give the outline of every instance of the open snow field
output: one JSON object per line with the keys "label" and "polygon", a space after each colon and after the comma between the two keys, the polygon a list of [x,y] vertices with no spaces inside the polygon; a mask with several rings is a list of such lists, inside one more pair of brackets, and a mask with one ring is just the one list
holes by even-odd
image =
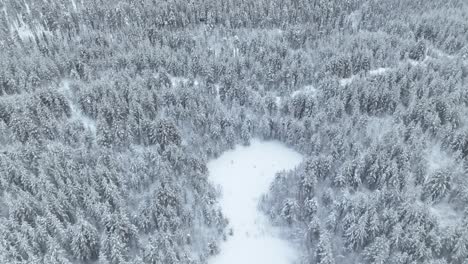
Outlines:
{"label": "open snow field", "polygon": [[233,230],[233,236],[229,236],[227,241],[221,245],[220,254],[211,259],[210,264],[246,264],[250,263],[261,264],[293,264],[300,254],[288,242],[281,239],[276,228],[271,226],[266,216],[258,210],[258,203],[262,194],[266,193],[277,172],[292,169],[300,163],[302,159],[301,155],[289,149],[285,146],[277,142],[265,142],[257,140],[253,140],[250,146],[238,146],[233,150],[226,152],[217,159],[208,163],[210,178],[214,184],[221,186],[222,194],[220,202],[223,212],[230,222],[230,226]]}

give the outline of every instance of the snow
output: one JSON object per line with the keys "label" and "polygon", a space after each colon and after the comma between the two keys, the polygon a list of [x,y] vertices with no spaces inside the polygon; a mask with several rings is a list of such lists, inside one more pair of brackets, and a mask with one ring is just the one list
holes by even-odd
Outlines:
{"label": "snow", "polygon": [[303,88],[293,92],[291,95],[291,97],[293,97],[299,94],[303,93],[312,95],[316,95],[317,91],[317,90],[314,86],[310,85],[306,85],[308,86],[304,86]]}
{"label": "snow", "polygon": [[24,40],[31,39],[35,38],[34,37],[34,35],[32,31],[28,26],[24,25],[16,25],[15,28],[20,38]]}
{"label": "snow", "polygon": [[[397,69],[398,66],[402,66],[406,64],[404,62],[400,62],[396,67],[380,67],[369,71],[369,75],[372,76],[383,75],[389,72],[390,71]],[[419,61],[408,59],[409,60],[405,61],[413,66],[423,65],[423,66],[431,59],[435,59],[427,55],[423,61]],[[347,78],[343,78],[339,80],[341,86],[345,86],[350,84],[355,80],[358,75],[352,75],[351,77]],[[443,55],[448,58],[449,55]]]}
{"label": "snow", "polygon": [[24,2],[26,9],[27,13],[30,14],[31,14],[31,11],[29,6],[27,2],[26,1]]}
{"label": "snow", "polygon": [[34,39],[35,34],[40,37],[44,34],[51,36],[53,34],[49,31],[45,29],[42,25],[36,25],[32,28],[28,25],[23,22],[21,18],[18,18],[19,22],[14,22],[11,24],[12,28],[12,30],[17,32],[19,37],[23,40],[25,41]]}
{"label": "snow", "polygon": [[276,172],[292,169],[301,162],[302,156],[277,142],[265,142],[254,139],[249,147],[238,146],[234,149],[225,153],[217,159],[209,162],[208,167],[211,181],[216,185],[220,186],[222,193],[220,204],[224,214],[229,220],[230,226],[233,230],[233,236],[228,237],[227,241],[221,245],[219,255],[213,257],[208,263],[212,264],[246,264],[250,263],[261,264],[281,264],[294,263],[298,258],[299,254],[290,243],[280,238],[279,231],[276,227],[271,226],[266,216],[258,211],[258,203],[262,194],[267,192]]}
{"label": "snow", "polygon": [[352,77],[340,79],[340,84],[341,86],[345,86],[349,84],[354,80],[355,76],[352,76]]}
{"label": "snow", "polygon": [[187,78],[171,76],[169,76],[172,86],[175,87],[180,85],[187,84],[189,81],[189,79]]}
{"label": "snow", "polygon": [[[378,75],[382,75],[393,69],[394,68],[384,67],[380,67],[369,71],[369,75],[374,76]],[[339,80],[341,86],[345,86],[350,84],[359,76],[357,75],[352,75],[351,77],[347,78],[343,78]]]}
{"label": "snow", "polygon": [[[169,76],[169,78],[173,87],[179,86],[182,85],[187,85],[190,81],[190,79],[188,78],[172,76]],[[199,84],[199,81],[196,79],[193,80],[193,85],[196,86],[200,85]]]}
{"label": "snow", "polygon": [[385,135],[389,133],[395,133],[394,128],[395,130],[395,126],[393,123],[393,119],[390,117],[371,117],[368,122],[366,130],[367,130],[367,134],[371,137],[376,141],[381,141],[383,140]]}
{"label": "snow", "polygon": [[450,55],[443,51],[434,47],[431,49],[430,49],[428,53],[432,56],[430,57],[441,58],[454,59],[455,57],[451,55]]}
{"label": "snow", "polygon": [[456,166],[455,162],[447,153],[443,151],[441,145],[439,144],[434,144],[428,148],[425,152],[425,156],[428,166],[428,172],[431,173],[443,168],[451,167]]}
{"label": "snow", "polygon": [[441,228],[445,228],[453,226],[458,226],[456,225],[460,224],[461,219],[460,214],[455,211],[451,206],[451,205],[446,202],[444,202],[439,204],[433,205],[429,208],[430,212],[438,219],[439,225]]}
{"label": "snow", "polygon": [[[317,90],[314,86],[310,85],[307,85],[303,87],[302,88],[292,92],[290,95],[291,98],[295,97],[297,95],[301,94],[305,94],[309,95],[316,96],[318,91]],[[275,98],[275,102],[278,107],[280,107],[283,100],[283,97],[279,95],[276,95]]]}
{"label": "snow", "polygon": [[370,71],[369,74],[372,75],[382,75],[391,69],[391,68],[380,67],[380,68],[375,69]]}
{"label": "snow", "polygon": [[70,120],[78,120],[88,129],[95,135],[96,135],[96,126],[95,121],[88,117],[84,115],[83,114],[80,110],[76,108],[74,101],[72,99],[73,95],[72,92],[70,88],[70,84],[68,80],[63,80],[62,83],[61,89],[60,91],[64,93],[65,96],[69,102],[71,112],[71,116]]}
{"label": "snow", "polygon": [[[440,169],[447,168],[452,168],[453,171],[458,172],[463,171],[463,168],[451,157],[443,150],[440,144],[434,144],[425,151],[425,157],[427,162],[428,174],[432,173]],[[455,226],[460,223],[461,219],[460,215],[447,201],[443,201],[437,204],[431,204],[429,209],[432,214],[438,219],[440,227],[444,228],[446,227]]]}
{"label": "snow", "polygon": [[220,87],[217,83],[215,86],[216,96],[217,99],[220,100]]}
{"label": "snow", "polygon": [[73,0],[71,0],[72,5],[75,11],[77,11],[77,7],[75,1]]}
{"label": "snow", "polygon": [[277,96],[275,97],[275,101],[278,107],[279,106],[281,105],[281,98],[282,100],[281,96]]}

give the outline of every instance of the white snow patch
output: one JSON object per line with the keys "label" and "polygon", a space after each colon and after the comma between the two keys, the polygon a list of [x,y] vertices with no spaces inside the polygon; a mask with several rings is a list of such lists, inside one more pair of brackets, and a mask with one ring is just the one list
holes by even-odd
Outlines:
{"label": "white snow patch", "polygon": [[345,19],[347,20],[347,24],[351,24],[351,26],[354,31],[358,31],[360,21],[362,16],[362,12],[357,10],[358,11],[354,11]]}
{"label": "white snow patch", "polygon": [[428,171],[431,172],[447,167],[455,166],[454,161],[446,152],[442,151],[440,144],[434,144],[430,149],[426,150],[426,158],[428,165]]}
{"label": "white snow patch", "polygon": [[72,5],[75,11],[77,10],[77,8],[76,4],[74,0],[71,0]]}
{"label": "white snow patch", "polygon": [[78,120],[88,129],[95,135],[96,135],[96,125],[95,121],[88,117],[84,115],[83,114],[80,110],[76,108],[74,101],[72,99],[73,95],[71,90],[70,88],[70,84],[68,80],[64,80],[63,79],[62,84],[60,91],[64,93],[65,96],[69,102],[71,113],[71,115],[70,120],[75,121],[73,120]]}
{"label": "white snow patch", "polygon": [[[190,81],[190,79],[189,78],[181,77],[169,76],[169,78],[173,87],[175,87],[181,85],[185,85],[189,83]],[[193,80],[193,85],[196,86],[200,85],[199,84],[199,81],[196,79]]]}
{"label": "white snow patch", "polygon": [[461,129],[464,129],[468,127],[468,107],[463,107],[461,110],[461,114],[462,120],[461,125]]}
{"label": "white snow patch", "polygon": [[[386,67],[382,67],[372,70],[369,71],[369,75],[371,76],[382,75],[389,71],[393,69],[394,68]],[[341,86],[345,86],[348,85],[354,81],[359,75],[352,75],[351,77],[347,78],[340,79],[340,81],[339,81]],[[410,63],[412,63],[411,61]]]}
{"label": "white snow patch", "polygon": [[220,99],[220,86],[217,84],[214,85],[216,93],[216,97],[219,101]]}
{"label": "white snow patch", "polygon": [[412,66],[416,66],[421,64],[421,62],[419,61],[409,59],[408,61]]}
{"label": "white snow patch", "polygon": [[179,85],[188,83],[189,80],[187,78],[179,77],[175,77],[171,76],[170,79],[172,86],[175,87]]}
{"label": "white snow patch", "polygon": [[391,117],[374,117],[369,119],[366,130],[367,130],[367,135],[377,141],[381,141],[387,133],[390,133],[394,127],[393,122]]}
{"label": "white snow patch", "polygon": [[434,216],[438,219],[440,227],[444,228],[453,226],[453,227],[457,226],[457,225],[461,219],[460,214],[459,214],[447,203],[439,203],[441,204],[432,205],[429,210]]}
{"label": "white snow patch", "polygon": [[47,35],[52,36],[52,33],[44,28],[42,25],[35,25],[31,28],[32,27],[28,25],[23,22],[22,19],[19,19],[19,22],[14,22],[11,24],[12,30],[17,32],[19,36],[22,40],[30,40],[34,39],[35,33],[40,39],[43,33]]}
{"label": "white snow patch", "polygon": [[416,60],[408,59],[408,62],[413,66],[417,66],[419,65],[426,66],[428,61],[433,60],[434,58],[426,54],[425,58],[421,61]]}
{"label": "white snow patch", "polygon": [[341,86],[345,86],[350,84],[355,78],[355,76],[350,76],[352,77],[340,79],[340,81],[339,81]]}
{"label": "white snow patch", "polygon": [[370,71],[369,74],[372,75],[382,75],[391,69],[392,68],[381,67]]}
{"label": "white snow patch", "polygon": [[254,139],[249,147],[238,146],[233,150],[225,153],[217,159],[208,163],[210,178],[215,184],[220,186],[223,194],[220,201],[223,212],[228,219],[233,230],[233,236],[228,238],[227,242],[223,243],[220,248],[220,254],[212,258],[208,263],[212,264],[245,264],[249,263],[280,264],[294,263],[298,258],[299,254],[292,245],[280,238],[279,230],[271,225],[265,215],[258,211],[258,203],[262,193],[267,192],[276,172],[293,168],[301,162],[302,156],[277,142],[264,142]]}
{"label": "white snow patch", "polygon": [[455,57],[451,55],[450,55],[443,51],[439,49],[433,47],[433,48],[428,51],[428,57],[432,57],[438,59],[436,58],[441,58],[454,59]]}
{"label": "white snow patch", "polygon": [[[400,66],[404,66],[407,62],[413,66],[424,65],[422,66],[426,65],[429,60],[433,59],[435,59],[428,55],[427,55],[424,60],[420,61],[409,59],[404,62],[400,62],[397,66],[393,67],[380,67],[369,71],[369,75],[372,76],[382,75],[388,72],[396,69]],[[354,81],[358,75],[352,75],[351,77],[347,78],[343,78],[339,80],[341,86],[345,86],[348,85]],[[449,56],[450,55],[445,55],[445,57]]]}
{"label": "white snow patch", "polygon": [[21,26],[16,26],[15,28],[20,38],[24,40],[27,39],[31,38],[32,40],[34,37],[34,35],[32,31],[28,26],[24,25],[19,25]]}
{"label": "white snow patch", "polygon": [[31,14],[31,11],[29,6],[27,2],[25,1],[24,0],[25,7],[28,14]]}
{"label": "white snow patch", "polygon": [[307,94],[316,95],[317,91],[317,90],[314,86],[310,85],[306,85],[308,86],[305,86],[301,89],[297,90],[292,93],[291,92],[291,97],[293,97],[299,94],[303,93]]}
{"label": "white snow patch", "polygon": [[[426,157],[428,169],[428,173],[432,173],[440,169],[451,167],[456,169],[453,171],[458,171],[462,170],[461,166],[455,162],[455,160],[442,150],[440,144],[435,144],[426,150]],[[455,226],[461,221],[461,214],[457,213],[453,207],[446,201],[444,201],[439,203],[430,205],[430,212],[438,219],[439,223],[442,228],[446,227]]]}
{"label": "white snow patch", "polygon": [[275,99],[275,101],[278,107],[279,106],[281,105],[281,100],[282,100],[281,96],[276,96]]}

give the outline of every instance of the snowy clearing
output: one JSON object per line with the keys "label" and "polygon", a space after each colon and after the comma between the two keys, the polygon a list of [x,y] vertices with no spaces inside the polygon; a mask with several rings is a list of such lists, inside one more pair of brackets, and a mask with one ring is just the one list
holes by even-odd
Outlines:
{"label": "snowy clearing", "polygon": [[[398,69],[398,67],[404,66],[407,62],[408,63],[415,67],[419,65],[425,65],[429,60],[434,59],[436,59],[429,56],[426,56],[424,60],[420,61],[413,60],[409,59],[405,62],[400,62],[397,66],[393,67],[380,67],[369,71],[369,76],[374,76],[383,75],[391,71]],[[345,86],[350,84],[359,76],[357,75],[352,75],[351,77],[339,79],[339,82],[341,86]]]}
{"label": "snowy clearing", "polygon": [[428,172],[432,173],[440,169],[450,167],[455,168],[457,165],[453,158],[448,155],[447,153],[442,150],[443,149],[441,145],[439,144],[434,144],[428,148],[425,152],[425,156],[427,163]]}
{"label": "snowy clearing", "polygon": [[382,75],[386,73],[387,71],[391,70],[391,68],[385,67],[381,67],[373,70],[370,70],[369,73],[371,75]]}
{"label": "snowy clearing", "polygon": [[74,10],[77,11],[77,6],[74,0],[71,0],[71,3]]}
{"label": "snowy clearing", "polygon": [[64,94],[66,98],[69,102],[71,113],[71,120],[78,120],[88,129],[95,135],[96,135],[96,126],[95,121],[88,117],[84,115],[83,114],[75,105],[74,101],[72,100],[73,96],[72,92],[70,88],[70,84],[68,80],[63,80],[62,83],[60,91]]}
{"label": "snowy clearing", "polygon": [[461,220],[460,214],[455,211],[447,202],[444,202],[440,204],[433,205],[429,208],[430,212],[438,219],[440,227],[443,228],[457,226],[458,223],[459,225]]}
{"label": "snowy clearing", "polygon": [[279,106],[281,105],[281,100],[282,100],[281,96],[276,96],[275,99],[276,105]]}
{"label": "snowy clearing", "polygon": [[313,96],[315,96],[317,94],[317,90],[314,86],[310,85],[306,85],[308,86],[305,86],[301,89],[298,90],[291,93],[291,97],[293,97],[297,95],[302,93],[305,94],[309,94]]}
{"label": "snowy clearing", "polygon": [[[395,68],[385,67],[381,67],[369,71],[369,75],[372,76],[384,75],[385,74]],[[347,78],[343,78],[339,80],[340,85],[342,86],[346,86],[352,83],[359,75],[352,75],[351,77]]]}
{"label": "snowy clearing", "polygon": [[339,83],[340,83],[341,86],[345,86],[351,84],[355,77],[356,76],[352,76],[352,77],[340,79]]}
{"label": "snowy clearing", "polygon": [[393,121],[392,118],[387,116],[388,117],[374,117],[370,118],[366,129],[367,130],[367,134],[377,141],[382,141],[387,133],[390,133],[394,127]]}
{"label": "snowy clearing", "polygon": [[230,226],[233,230],[233,236],[228,237],[227,241],[220,246],[220,254],[211,259],[210,264],[245,264],[250,263],[263,264],[281,264],[294,263],[298,258],[299,254],[288,242],[281,239],[279,235],[279,230],[271,225],[265,215],[258,211],[258,205],[259,199],[263,193],[267,192],[276,172],[292,169],[301,162],[302,156],[277,142],[264,142],[254,139],[249,147],[239,146],[234,149],[225,153],[217,159],[209,162],[208,167],[212,182],[221,187],[222,195],[220,202],[223,212],[230,222]]}
{"label": "snowy clearing", "polygon": [[[49,31],[44,28],[44,26],[39,24],[32,26],[29,24],[25,23],[25,22],[21,16],[17,16],[17,19],[11,23],[10,24],[11,33],[16,32],[20,38],[24,41],[30,40],[34,40],[35,36],[39,37],[37,38],[42,38],[43,34],[51,36],[52,32]],[[26,10],[28,14],[31,12],[28,5],[25,2],[26,6]],[[7,15],[7,12],[5,7],[3,9],[5,15]]]}

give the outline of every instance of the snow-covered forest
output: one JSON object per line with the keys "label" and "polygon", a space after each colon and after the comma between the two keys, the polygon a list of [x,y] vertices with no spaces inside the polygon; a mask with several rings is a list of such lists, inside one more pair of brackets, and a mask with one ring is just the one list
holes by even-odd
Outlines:
{"label": "snow-covered forest", "polygon": [[[125,0],[0,0],[0,263],[115,264],[208,264],[233,238],[229,213],[223,205],[223,193],[207,165],[238,145],[250,146],[251,142],[277,140],[303,156],[297,168],[279,172],[268,190],[259,190],[259,208],[266,217],[265,225],[274,226],[297,250],[299,262],[306,264],[446,264],[468,264],[468,1],[462,0]],[[259,160],[270,157],[259,153]]]}

